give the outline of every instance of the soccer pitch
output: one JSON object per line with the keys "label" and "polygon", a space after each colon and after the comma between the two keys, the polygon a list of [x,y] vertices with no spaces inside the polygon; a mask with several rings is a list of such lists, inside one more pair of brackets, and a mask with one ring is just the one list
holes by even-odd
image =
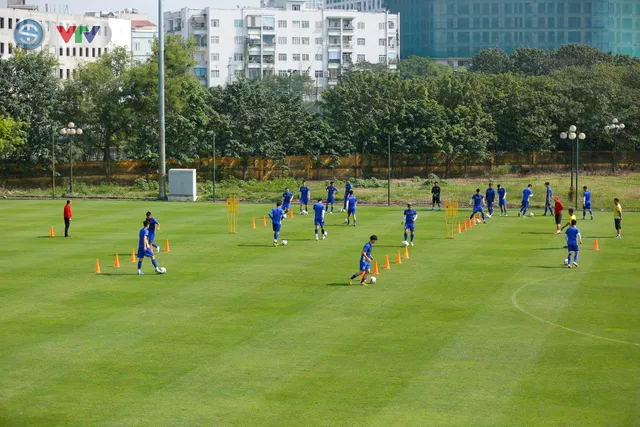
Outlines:
{"label": "soccer pitch", "polygon": [[[393,261],[403,239],[402,207],[358,207],[358,227],[346,227],[343,214],[326,215],[327,240],[314,241],[312,214],[285,220],[280,238],[290,244],[273,248],[271,227],[259,225],[272,206],[240,204],[238,235],[228,235],[225,205],[75,200],[69,239],[63,238],[62,201],[1,201],[0,234],[0,362],[0,426],[343,426],[623,426],[640,425],[640,280],[637,267],[640,256],[640,214],[624,213],[623,239],[616,239],[612,212],[595,212],[596,219],[577,222],[583,236],[578,269],[565,268],[564,236],[554,236],[555,225],[550,217],[517,218],[515,209],[446,241],[444,213],[417,206],[416,243],[400,266]],[[145,276],[137,276],[136,264],[129,261],[146,210],[150,210],[162,225],[156,241],[163,247],[168,238],[172,252],[156,255],[168,273],[156,276],[149,260],[144,261]],[[349,275],[358,269],[359,253],[371,234],[379,236],[373,250],[381,270],[376,284],[346,286]],[[391,258],[391,270],[382,270],[385,254]],[[102,274],[94,274],[95,259],[100,259]],[[121,268],[113,268],[114,254],[119,253]],[[55,225],[56,238],[48,238],[50,225]],[[592,250],[597,236],[600,250]]]}

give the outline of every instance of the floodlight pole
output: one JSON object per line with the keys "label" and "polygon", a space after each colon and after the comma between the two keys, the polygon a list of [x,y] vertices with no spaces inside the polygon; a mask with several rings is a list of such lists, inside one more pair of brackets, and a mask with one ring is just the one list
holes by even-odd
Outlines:
{"label": "floodlight pole", "polygon": [[390,206],[390,193],[391,173],[391,160],[390,139],[390,134],[388,134],[388,189],[387,193],[388,199],[388,206]]}
{"label": "floodlight pole", "polygon": [[212,156],[213,162],[212,160],[213,165],[212,186],[213,184],[212,196],[213,202],[215,202],[216,196],[216,163],[215,165],[216,158],[216,154],[215,150],[216,144],[216,135],[214,131],[213,136],[213,141]]}
{"label": "floodlight pole", "polygon": [[52,134],[52,198],[55,199],[55,134]]}
{"label": "floodlight pole", "polygon": [[167,200],[166,191],[166,165],[165,142],[165,104],[164,81],[164,28],[163,5],[163,0],[158,0],[158,28],[159,32],[158,47],[158,66],[159,88],[159,105],[158,109],[159,131],[159,193],[158,200]]}

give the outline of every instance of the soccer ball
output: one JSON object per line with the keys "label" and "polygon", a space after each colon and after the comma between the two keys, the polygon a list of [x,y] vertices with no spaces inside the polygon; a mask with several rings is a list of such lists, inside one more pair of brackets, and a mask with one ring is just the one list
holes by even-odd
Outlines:
{"label": "soccer ball", "polygon": [[564,260],[563,258],[563,262],[566,266],[568,264],[568,260],[565,258]]}
{"label": "soccer ball", "polygon": [[532,211],[530,214],[530,217],[533,217],[534,215],[534,214]]}
{"label": "soccer ball", "polygon": [[369,280],[371,284],[375,284],[377,279],[375,278],[377,277],[371,276]]}
{"label": "soccer ball", "polygon": [[160,267],[158,272],[161,274],[165,274],[166,272],[166,268],[164,267]]}
{"label": "soccer ball", "polygon": [[348,219],[346,218],[345,217],[344,223],[348,223]]}
{"label": "soccer ball", "polygon": [[406,240],[402,242],[402,246],[405,247],[407,247],[409,244]]}
{"label": "soccer ball", "polygon": [[287,240],[283,240],[282,243],[283,246],[286,246],[288,244]]}
{"label": "soccer ball", "polygon": [[478,224],[482,221],[480,219],[476,218],[476,224]]}

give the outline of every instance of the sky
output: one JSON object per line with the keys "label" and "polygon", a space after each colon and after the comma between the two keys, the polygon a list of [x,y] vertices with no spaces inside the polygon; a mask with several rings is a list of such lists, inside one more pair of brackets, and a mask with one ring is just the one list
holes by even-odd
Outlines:
{"label": "sky", "polygon": [[[157,23],[158,19],[158,0],[110,0],[106,2],[103,0],[56,0],[52,1],[40,0],[26,0],[27,4],[34,4],[39,6],[39,10],[45,11],[45,4],[49,4],[49,10],[53,7],[57,10],[67,5],[70,13],[77,14],[84,14],[85,12],[108,11],[118,11],[127,8],[137,8],[140,13],[147,13],[152,22]],[[215,8],[235,8],[239,6],[254,4],[256,0],[164,0],[164,11],[176,11],[183,7],[196,8],[212,7]],[[6,7],[6,0],[0,0],[0,8]]]}

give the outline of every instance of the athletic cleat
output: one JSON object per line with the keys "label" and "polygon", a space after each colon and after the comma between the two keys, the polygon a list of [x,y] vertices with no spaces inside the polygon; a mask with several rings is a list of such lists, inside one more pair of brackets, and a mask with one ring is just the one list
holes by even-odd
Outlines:
{"label": "athletic cleat", "polygon": [[556,231],[555,233],[556,235],[561,234],[561,231]]}
{"label": "athletic cleat", "polygon": [[621,235],[617,235],[616,237],[617,239],[621,239]]}
{"label": "athletic cleat", "polygon": [[567,264],[568,269],[569,268],[572,268],[570,264]]}
{"label": "athletic cleat", "polygon": [[518,212],[518,217],[521,217],[521,212]]}
{"label": "athletic cleat", "polygon": [[143,275],[145,274],[141,271],[138,271],[138,275]]}
{"label": "athletic cleat", "polygon": [[586,220],[585,216],[584,218],[583,216],[582,220]]}
{"label": "athletic cleat", "polygon": [[487,215],[487,216],[489,219],[492,218],[492,215]]}
{"label": "athletic cleat", "polygon": [[412,242],[414,241],[410,242],[410,246],[414,247],[412,246],[414,246],[414,242]]}
{"label": "athletic cleat", "polygon": [[574,261],[573,264],[576,268],[578,267],[578,263]]}
{"label": "athletic cleat", "polygon": [[156,248],[156,253],[160,253],[160,248],[158,245]]}
{"label": "athletic cleat", "polygon": [[318,241],[319,239],[317,233],[315,236],[315,240]]}
{"label": "athletic cleat", "polygon": [[274,241],[273,244],[274,247],[277,247],[278,246],[278,242],[276,241]]}
{"label": "athletic cleat", "polygon": [[486,224],[486,220],[482,220],[484,221],[482,222]]}
{"label": "athletic cleat", "polygon": [[327,236],[326,232],[324,235],[323,233],[322,239],[325,240]]}
{"label": "athletic cleat", "polygon": [[595,219],[593,218],[595,217],[591,216],[591,220]]}
{"label": "athletic cleat", "polygon": [[364,281],[360,283],[361,285],[366,287],[367,286],[368,286]]}
{"label": "athletic cleat", "polygon": [[349,285],[352,285],[353,280],[351,279],[349,279]]}

